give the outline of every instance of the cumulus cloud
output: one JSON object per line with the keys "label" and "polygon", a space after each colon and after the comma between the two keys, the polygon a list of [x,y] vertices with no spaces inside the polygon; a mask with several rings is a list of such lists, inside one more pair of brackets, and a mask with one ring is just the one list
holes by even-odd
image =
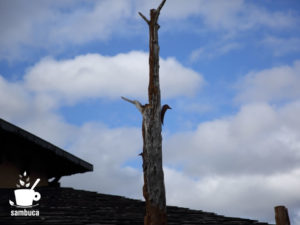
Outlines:
{"label": "cumulus cloud", "polygon": [[[164,139],[165,182],[168,204],[214,212],[225,215],[257,219],[274,223],[274,206],[283,204],[289,208],[290,215],[295,225],[300,210],[298,190],[300,170],[299,166],[300,158],[300,125],[297,116],[300,112],[300,102],[293,102],[279,109],[265,103],[245,105],[236,115],[208,122],[201,123],[195,131],[184,132],[171,135]],[[95,172],[87,174],[63,178],[63,185],[138,198],[142,199],[142,175],[140,170],[123,164],[130,159],[138,160],[137,155],[141,150],[140,129],[132,128],[122,128],[110,129],[100,124],[87,123],[78,129],[77,137],[70,147],[73,153],[93,163],[95,167]]]}
{"label": "cumulus cloud", "polygon": [[[134,51],[127,54],[120,54],[110,57],[97,54],[91,54],[80,56],[70,60],[57,61],[53,59],[45,59],[31,68],[25,76],[26,87],[29,89],[39,93],[48,93],[52,96],[72,102],[91,97],[101,97],[118,98],[122,95],[137,98],[141,98],[145,99],[147,95],[148,77],[148,53]],[[178,61],[172,58],[160,59],[160,71],[162,95],[163,98],[170,98],[181,95],[194,95],[204,83],[202,76],[198,73],[181,65]]]}
{"label": "cumulus cloud", "polygon": [[130,160],[138,162],[141,162],[141,158],[137,155],[141,152],[142,141],[140,129],[127,127],[110,129],[103,124],[89,122],[78,129],[78,135],[70,146],[71,151],[94,165],[94,172],[63,178],[62,183],[65,186],[69,186],[77,188],[82,188],[97,191],[103,193],[123,195],[135,198],[142,198],[142,174],[140,170],[125,164]]}
{"label": "cumulus cloud", "polygon": [[275,174],[270,176],[255,175],[245,176],[221,176],[217,175],[205,176],[201,176],[197,179],[184,175],[184,173],[168,168],[164,168],[165,174],[168,204],[177,206],[190,207],[229,216],[247,218],[268,222],[275,223],[274,218],[274,206],[285,204],[289,210],[290,217],[292,224],[299,224],[298,218],[300,210],[299,201],[298,188],[300,184],[299,181],[300,170],[298,169],[288,173]]}
{"label": "cumulus cloud", "polygon": [[230,175],[249,174],[272,174],[284,171],[289,171],[298,168],[300,161],[300,154],[298,150],[300,146],[300,125],[296,116],[290,117],[290,115],[298,115],[300,112],[300,103],[296,102],[279,109],[274,108],[267,104],[251,104],[243,106],[239,112],[234,116],[200,124],[195,131],[179,133],[168,139],[165,145],[166,151],[166,163],[174,166],[181,165],[188,174],[195,176],[206,174],[226,174]]}
{"label": "cumulus cloud", "polygon": [[61,146],[66,145],[72,136],[70,132],[73,126],[69,124],[65,124],[63,118],[54,111],[58,105],[54,99],[47,95],[42,94],[40,95],[35,95],[25,88],[24,84],[21,82],[9,82],[0,75],[0,117],[6,120],[11,121],[27,130]]}
{"label": "cumulus cloud", "polygon": [[9,119],[21,117],[23,117],[24,112],[27,112],[29,109],[27,104],[26,104],[30,98],[28,94],[23,88],[21,84],[13,83],[6,81],[0,74],[0,106],[2,115],[4,115]]}
{"label": "cumulus cloud", "polygon": [[[141,172],[128,164],[131,160],[140,162],[141,158],[137,154],[141,152],[141,139],[140,128],[109,128],[104,125],[91,122],[78,126],[67,123],[57,110],[69,102],[76,103],[80,100],[95,97],[100,97],[118,98],[122,95],[126,95],[141,98],[147,93],[148,77],[148,54],[141,52],[132,52],[127,54],[122,54],[112,57],[107,57],[95,54],[91,55],[79,56],[74,59],[58,61],[53,59],[45,59],[27,70],[22,81],[14,82],[7,81],[4,77],[0,76],[0,111],[1,117],[20,126],[25,129],[63,148],[67,147],[70,152],[94,164],[96,170],[92,173],[63,179],[63,184],[86,189],[107,193],[121,194],[133,197],[141,198],[142,177]],[[203,82],[201,75],[183,66],[173,58],[161,59],[162,87],[167,90],[162,96],[169,97],[194,94]]]}
{"label": "cumulus cloud", "polygon": [[[94,54],[79,56],[73,59],[57,61],[53,59],[47,58],[28,69],[22,80],[15,82],[10,82],[0,75],[0,112],[2,118],[12,122],[49,141],[60,146],[69,146],[73,141],[74,137],[81,131],[75,126],[65,122],[64,118],[58,113],[59,108],[70,103],[76,104],[86,99],[93,98],[119,98],[123,95],[135,98],[146,98],[148,81],[148,54],[141,52],[132,52],[125,54],[121,54],[111,57]],[[201,74],[183,66],[174,58],[160,59],[161,71],[161,85],[163,90],[162,97],[169,98],[182,95],[191,95],[197,92],[204,82]]]}
{"label": "cumulus cloud", "polygon": [[[295,223],[300,210],[298,190],[300,170],[299,166],[300,158],[300,133],[299,129],[300,125],[297,116],[300,112],[300,102],[295,102],[278,109],[266,104],[252,104],[245,106],[235,115],[217,120],[199,124],[198,128],[194,131],[178,133],[164,138],[164,157],[165,165],[164,170],[168,204],[209,211],[229,216],[242,217],[274,222],[274,206],[284,204],[289,208],[291,217]],[[142,199],[142,174],[140,170],[126,165],[127,160],[142,160],[136,156],[141,151],[142,141],[139,128],[109,128],[102,124],[87,123],[78,128],[78,133],[73,136],[73,142],[70,147],[73,153],[94,164],[95,172],[63,178],[62,182],[64,186],[69,186],[107,193],[127,196]]]}
{"label": "cumulus cloud", "polygon": [[85,174],[68,177],[62,179],[62,185],[86,189],[106,193],[115,194],[128,196],[136,198],[142,198],[142,175],[140,170],[130,165],[130,162],[137,164],[141,163],[141,158],[137,155],[141,152],[142,144],[142,140],[140,128],[128,127],[109,128],[104,124],[93,122],[87,122],[80,126],[70,124],[66,122],[56,110],[58,106],[49,96],[42,93],[33,93],[25,87],[24,83],[20,83],[8,82],[0,75],[0,117],[19,126],[36,135],[78,156],[94,165],[94,172]]}
{"label": "cumulus cloud", "polygon": [[[164,150],[165,172],[168,204],[178,205],[216,212],[227,215],[248,217],[256,219],[272,221],[274,205],[285,204],[290,210],[291,216],[295,221],[299,215],[299,198],[298,194],[300,162],[300,124],[298,116],[300,112],[300,103],[297,99],[298,93],[296,88],[299,63],[295,62],[293,66],[283,66],[257,72],[249,78],[249,73],[244,81],[253,84],[244,86],[245,93],[260,93],[271,97],[261,98],[256,96],[246,99],[237,114],[198,124],[195,130],[181,132],[164,137]],[[92,97],[118,97],[122,94],[143,97],[140,90],[132,86],[126,89],[113,86],[111,91],[106,88],[123,73],[126,77],[122,85],[129,79],[139,83],[138,73],[147,78],[147,54],[142,52],[133,52],[110,57],[95,55],[84,55],[74,59],[58,61],[53,59],[45,59],[28,70],[23,81],[10,82],[0,76],[0,108],[1,116],[10,121],[15,121],[24,128],[61,147],[67,146],[68,151],[94,164],[95,172],[62,179],[63,185],[138,198],[142,198],[142,172],[129,164],[132,159],[137,165],[140,159],[137,155],[142,147],[140,129],[129,127],[109,128],[105,125],[91,122],[78,126],[68,124],[55,110],[69,101],[73,102]],[[166,82],[172,79],[180,79],[170,86],[164,86],[166,96],[184,95],[187,91],[194,88],[194,78],[201,84],[201,76],[179,64],[176,59],[161,59],[161,76],[167,77]],[[284,97],[289,100],[283,105],[271,105],[265,100],[273,100],[273,95],[278,99]],[[98,80],[106,84],[100,88],[107,90],[108,94],[93,86]],[[190,83],[182,85],[181,76],[190,79]],[[271,85],[270,88],[259,86],[260,84]],[[146,62],[136,63],[139,59]],[[98,78],[100,73],[106,76]],[[183,87],[178,87],[177,82]]]}
{"label": "cumulus cloud", "polygon": [[164,154],[168,200],[170,204],[186,206],[228,215],[246,217],[274,223],[274,214],[273,207],[277,205],[286,205],[289,209],[290,216],[293,222],[297,225],[300,210],[298,190],[300,165],[300,123],[298,117],[300,110],[299,93],[298,89],[299,83],[299,62],[297,61],[291,66],[280,66],[247,74],[237,85],[240,85],[237,99],[242,103],[237,113],[198,124],[195,130],[181,132],[168,136],[164,143]]}
{"label": "cumulus cloud", "polygon": [[255,72],[251,72],[249,73],[237,83],[238,90],[240,91],[236,98],[237,102],[262,101],[274,101],[276,102],[284,100],[289,100],[298,99],[300,96],[300,91],[299,87],[300,83],[300,60],[294,62],[293,66],[280,66]]}
{"label": "cumulus cloud", "polygon": [[[299,185],[300,140],[299,121],[300,106],[299,97],[299,72],[300,64],[297,60],[293,65],[277,67],[247,74],[239,84],[241,88],[236,99],[243,105],[236,114],[198,124],[195,130],[170,134],[164,138],[164,150],[165,172],[168,204],[179,205],[231,215],[272,220],[274,205],[285,204],[289,208],[295,223],[300,214],[298,189]],[[49,141],[94,164],[95,172],[62,179],[63,185],[109,193],[141,198],[142,191],[142,175],[140,170],[130,165],[131,160],[137,165],[141,159],[136,155],[142,150],[140,128],[125,127],[111,128],[102,123],[88,122],[80,126],[67,123],[59,113],[60,107],[69,104],[75,104],[90,98],[118,98],[122,95],[133,98],[146,99],[148,79],[148,53],[134,51],[129,53],[112,56],[105,56],[98,54],[81,55],[71,59],[58,60],[51,58],[45,58],[27,70],[23,81],[9,82],[0,75],[0,111],[1,117],[15,123]],[[109,0],[93,2],[65,0],[67,1],[33,1],[34,3],[11,1],[0,1],[0,26],[1,30],[0,45],[0,59],[19,56],[19,50],[24,47],[58,48],[67,44],[81,44],[94,40],[106,40],[118,32],[131,32],[128,25],[144,23],[136,14],[138,10],[147,15],[149,9],[157,6],[160,1],[115,1]],[[197,17],[202,19],[205,28],[214,31],[218,30],[230,32],[244,31],[261,27],[267,27],[275,30],[293,27],[298,16],[284,11],[269,11],[241,0],[233,1],[209,1],[191,0],[186,4],[179,0],[168,1],[161,16],[162,21],[172,20],[171,26],[178,25],[178,21]],[[162,98],[194,95],[204,83],[202,75],[182,65],[175,58],[162,58],[160,62]],[[237,42],[223,42],[215,48],[207,46],[192,53],[191,60],[196,60],[211,51],[212,57],[224,54],[241,47]],[[208,109],[191,104],[185,109],[202,112]],[[277,45],[283,42],[277,39],[265,39],[271,45]],[[279,54],[284,54],[288,50],[278,47]],[[283,102],[284,104],[273,105],[268,102]]]}
{"label": "cumulus cloud", "polygon": [[164,152],[165,174],[168,204],[184,206],[234,216],[257,219],[274,223],[274,214],[273,207],[277,205],[285,205],[289,208],[291,217],[296,224],[300,210],[298,189],[299,185],[300,157],[300,123],[298,117],[300,110],[300,101],[293,101],[279,108],[266,103],[256,103],[246,104],[234,115],[206,122],[200,123],[196,130],[177,133],[164,138]]}

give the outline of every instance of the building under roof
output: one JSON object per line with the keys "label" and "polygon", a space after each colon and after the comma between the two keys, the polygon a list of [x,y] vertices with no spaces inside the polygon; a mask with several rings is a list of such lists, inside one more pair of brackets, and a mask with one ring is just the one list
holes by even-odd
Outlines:
{"label": "building under roof", "polygon": [[52,144],[18,127],[0,118],[0,188],[11,188],[16,187],[16,182],[20,174],[26,171],[32,180],[41,179],[38,186],[47,186],[49,178],[56,178],[57,181],[60,177],[74,174],[87,172],[93,170],[93,165],[75,156]]}
{"label": "building under roof", "polygon": [[[0,225],[7,225],[11,224],[22,225],[28,224],[35,225],[51,224],[52,225],[68,225],[72,224],[79,225],[144,225],[145,205],[143,201],[130,199],[118,196],[101,194],[94,192],[59,187],[59,185],[49,185],[48,179],[54,177],[58,178],[62,176],[93,171],[93,166],[89,163],[18,127],[1,119],[0,121]],[[168,225],[195,225],[199,224],[206,225],[269,225],[254,220],[226,217],[212,213],[171,206],[167,206]],[[39,192],[42,197],[35,206],[26,210],[39,210],[39,216],[11,216],[12,210],[16,210],[18,206],[8,204],[10,199],[15,199],[14,192],[19,176],[24,171],[28,171],[31,180],[41,179],[40,186],[34,190]]]}

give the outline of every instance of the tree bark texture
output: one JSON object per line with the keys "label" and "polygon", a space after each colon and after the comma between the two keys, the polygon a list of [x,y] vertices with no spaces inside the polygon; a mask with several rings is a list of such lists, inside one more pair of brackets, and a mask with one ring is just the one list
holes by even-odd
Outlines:
{"label": "tree bark texture", "polygon": [[273,209],[275,210],[275,215],[276,225],[290,225],[290,222],[288,213],[288,209],[284,206],[277,206]]}
{"label": "tree bark texture", "polygon": [[167,225],[166,210],[166,200],[165,193],[164,176],[162,162],[162,137],[161,132],[162,128],[161,119],[161,101],[159,77],[159,52],[158,33],[159,25],[157,23],[160,11],[166,0],[163,0],[158,8],[150,10],[150,21],[140,13],[142,17],[147,23],[149,27],[149,77],[148,96],[149,104],[145,105],[142,113],[143,117],[142,131],[143,135],[143,162],[144,182],[143,193],[146,203],[146,213],[144,223],[146,225]]}
{"label": "tree bark texture", "polygon": [[142,127],[143,143],[143,153],[142,151],[144,180],[143,193],[146,204],[146,214],[144,220],[145,225],[167,225],[165,189],[164,180],[164,176],[162,162],[162,137],[161,133],[162,127],[163,115],[165,111],[170,108],[167,104],[162,115],[161,110],[161,101],[159,77],[159,53],[158,34],[159,24],[157,23],[160,11],[167,0],[163,0],[157,9],[150,9],[150,21],[143,14],[139,12],[139,15],[145,20],[149,27],[149,69],[148,104],[143,105],[138,101],[122,97],[122,99],[135,105],[138,110],[142,113],[143,119]]}

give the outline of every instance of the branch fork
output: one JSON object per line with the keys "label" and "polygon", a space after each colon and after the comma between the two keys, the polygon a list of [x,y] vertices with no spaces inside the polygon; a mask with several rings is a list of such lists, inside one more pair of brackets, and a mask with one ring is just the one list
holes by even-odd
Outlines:
{"label": "branch fork", "polygon": [[[160,5],[159,5],[157,9],[153,9],[150,11],[155,10],[156,15],[154,21],[156,24],[160,13],[160,12],[166,1],[167,0],[163,0]],[[150,25],[150,21],[140,12],[138,13],[148,25]]]}

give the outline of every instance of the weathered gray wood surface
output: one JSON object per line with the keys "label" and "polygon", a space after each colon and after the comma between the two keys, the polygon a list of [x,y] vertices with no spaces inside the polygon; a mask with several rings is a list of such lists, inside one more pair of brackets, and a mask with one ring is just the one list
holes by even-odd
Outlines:
{"label": "weathered gray wood surface", "polygon": [[142,128],[143,140],[143,151],[142,155],[143,161],[144,183],[143,192],[146,204],[146,213],[144,221],[144,225],[166,225],[167,223],[165,190],[163,169],[162,162],[162,137],[161,132],[162,128],[161,107],[160,82],[159,81],[159,52],[158,33],[159,25],[157,22],[159,17],[160,11],[167,0],[163,0],[157,9],[150,9],[150,21],[141,13],[138,14],[145,20],[149,27],[149,69],[148,104],[144,105],[137,101],[130,100],[124,97],[121,98],[135,105],[142,114],[143,118]]}
{"label": "weathered gray wood surface", "polygon": [[[162,140],[161,131],[162,127],[161,120],[161,101],[159,75],[159,53],[158,32],[159,26],[157,22],[159,17],[160,11],[166,1],[163,0],[158,9],[150,9],[150,21],[146,21],[149,27],[149,75],[148,96],[149,104],[145,106],[143,114],[143,143],[144,141],[143,153],[144,188],[143,192],[146,202],[146,214],[144,224],[147,225],[162,225],[167,224],[166,217],[166,202],[165,193],[164,176],[162,164]],[[146,18],[140,13],[141,17]]]}

